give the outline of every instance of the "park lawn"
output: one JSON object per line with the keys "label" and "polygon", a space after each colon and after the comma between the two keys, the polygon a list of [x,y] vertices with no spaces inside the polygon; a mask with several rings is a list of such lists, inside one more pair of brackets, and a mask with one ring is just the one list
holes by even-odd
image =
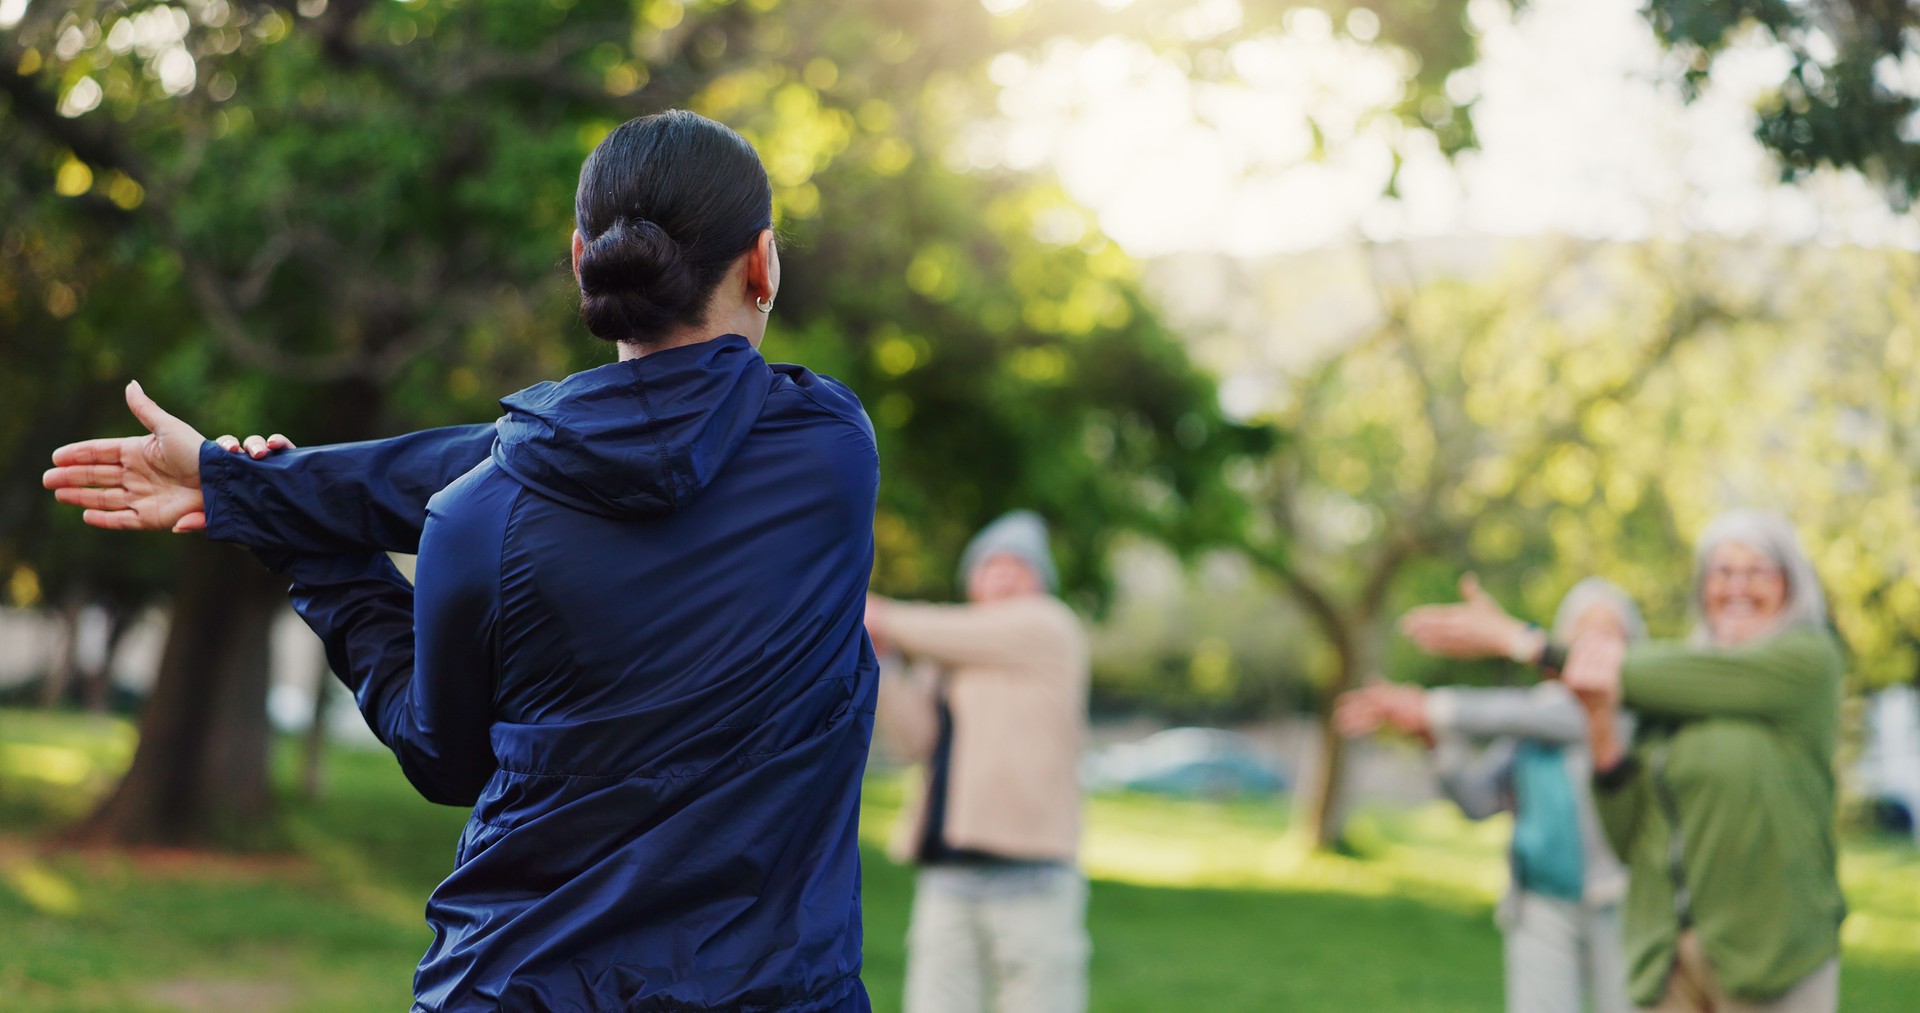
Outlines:
{"label": "park lawn", "polygon": [[[341,749],[330,755],[326,796],[315,802],[289,801],[280,851],[236,858],[174,853],[70,854],[35,843],[34,835],[81,812],[127,762],[133,735],[122,721],[0,710],[0,1008],[25,1011],[358,1011],[406,1009],[412,967],[429,939],[420,914],[425,895],[447,869],[464,812],[421,802],[385,754]],[[1488,913],[1500,883],[1500,825],[1470,825],[1442,807],[1362,813],[1353,823],[1358,857],[1305,856],[1285,842],[1285,812],[1274,804],[1213,804],[1110,796],[1090,804],[1086,861],[1092,878],[1093,1008],[1100,1013],[1163,1011],[1485,1011],[1499,1008],[1499,942]],[[1843,1008],[1853,1013],[1911,1011],[1920,992],[1920,855],[1896,842],[1850,842],[1843,867],[1856,915],[1848,924]],[[901,794],[897,775],[871,778],[865,803],[867,980],[877,1011],[897,1011],[911,876],[879,855]]]}

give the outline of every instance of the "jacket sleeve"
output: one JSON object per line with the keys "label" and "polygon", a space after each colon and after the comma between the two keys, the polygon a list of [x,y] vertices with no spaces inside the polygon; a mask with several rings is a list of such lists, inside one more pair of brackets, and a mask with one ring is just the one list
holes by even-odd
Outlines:
{"label": "jacket sleeve", "polygon": [[1668,644],[1630,650],[1622,665],[1621,679],[1624,704],[1645,714],[1678,717],[1739,717],[1761,719],[1779,718],[1817,708],[1836,692],[1844,664],[1831,636],[1814,632],[1790,632],[1750,647],[1727,650]]}
{"label": "jacket sleeve", "polygon": [[1437,738],[1434,757],[1436,775],[1441,789],[1470,819],[1481,820],[1512,808],[1511,773],[1516,747],[1511,739],[1497,741],[1483,748],[1476,748],[1462,735],[1442,733]]}
{"label": "jacket sleeve", "polygon": [[877,709],[879,724],[888,742],[902,757],[916,762],[925,761],[933,754],[938,734],[938,721],[932,682],[933,674],[927,666],[908,667],[896,656],[882,659]]}
{"label": "jacket sleeve", "polygon": [[1596,774],[1593,779],[1593,800],[1602,830],[1613,852],[1622,862],[1631,864],[1631,847],[1650,806],[1648,778],[1636,756],[1618,778],[1605,774]]}
{"label": "jacket sleeve", "polygon": [[496,680],[499,550],[499,532],[481,530],[487,518],[448,522],[436,517],[425,526],[415,584],[410,585],[384,554],[291,557],[284,565],[295,581],[291,594],[294,608],[323,641],[331,667],[352,692],[375,735],[392,750],[407,777],[427,800],[446,805],[472,805],[497,766],[490,742],[493,692]]}
{"label": "jacket sleeve", "polygon": [[1559,743],[1584,743],[1587,733],[1585,710],[1574,695],[1559,683],[1544,683],[1528,688],[1497,687],[1493,688],[1446,687],[1428,691],[1428,720],[1436,733],[1451,733],[1473,738],[1517,737]]}
{"label": "jacket sleeve", "polygon": [[951,669],[977,665],[1020,670],[1033,655],[1033,646],[1059,635],[1053,618],[1046,610],[1018,602],[950,605],[888,601],[876,615],[884,642],[908,655]]}
{"label": "jacket sleeve", "polygon": [[495,434],[492,423],[427,430],[389,439],[283,451],[260,460],[223,451],[210,440],[201,446],[200,464],[208,537],[258,548],[311,554],[362,554],[371,550],[417,553],[429,498],[489,456]]}

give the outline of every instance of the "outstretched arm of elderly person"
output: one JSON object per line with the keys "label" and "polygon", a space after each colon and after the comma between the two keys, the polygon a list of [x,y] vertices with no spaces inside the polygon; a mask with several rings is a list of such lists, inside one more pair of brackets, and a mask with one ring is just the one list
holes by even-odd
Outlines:
{"label": "outstretched arm of elderly person", "polygon": [[937,744],[939,727],[935,682],[938,674],[928,665],[910,665],[895,653],[881,657],[877,708],[877,727],[890,747],[902,758],[913,761],[925,761],[931,756]]}
{"label": "outstretched arm of elderly person", "polygon": [[867,612],[867,627],[876,642],[913,658],[927,659],[951,670],[983,665],[1016,671],[1030,666],[1038,651],[1047,652],[1066,638],[1078,638],[1078,628],[1066,606],[1047,596],[1033,596],[988,603],[948,605],[906,602],[870,594]]}
{"label": "outstretched arm of elderly person", "polygon": [[1461,602],[1421,606],[1409,611],[1401,620],[1400,631],[1425,653],[1463,660],[1504,657],[1527,663],[1539,662],[1549,642],[1542,631],[1512,616],[1481,588],[1475,575],[1468,573],[1460,581]]}
{"label": "outstretched arm of elderly person", "polygon": [[1333,716],[1335,728],[1344,736],[1357,737],[1388,728],[1415,737],[1434,749],[1435,769],[1442,789],[1471,819],[1484,819],[1510,806],[1507,778],[1512,758],[1511,747],[1476,748],[1465,735],[1438,730],[1431,721],[1433,693],[1418,686],[1379,682],[1342,694],[1336,702]]}
{"label": "outstretched arm of elderly person", "polygon": [[148,435],[83,441],[58,448],[43,482],[61,503],[83,507],[86,524],[113,530],[207,531],[210,537],[262,548],[318,553],[384,551],[417,552],[428,498],[487,457],[494,437],[492,425],[449,427],[378,441],[296,450],[283,438],[209,441],[194,427],[164,410],[134,382],[127,389],[127,404]]}
{"label": "outstretched arm of elderly person", "polygon": [[1796,629],[1751,645],[1732,648],[1700,647],[1674,643],[1645,645],[1628,651],[1618,639],[1599,635],[1580,638],[1570,652],[1564,679],[1592,708],[1609,699],[1643,713],[1681,718],[1722,717],[1773,719],[1803,714],[1833,701],[1845,664],[1834,638],[1820,631]]}

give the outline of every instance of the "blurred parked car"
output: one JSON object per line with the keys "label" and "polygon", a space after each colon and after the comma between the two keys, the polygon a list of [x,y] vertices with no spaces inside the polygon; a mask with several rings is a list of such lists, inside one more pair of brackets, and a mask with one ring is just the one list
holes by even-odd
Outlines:
{"label": "blurred parked car", "polygon": [[1859,790],[1873,808],[1875,820],[1883,826],[1912,834],[1920,845],[1920,694],[1912,685],[1901,685],[1872,694],[1867,701],[1864,747],[1855,771]]}
{"label": "blurred parked car", "polygon": [[1136,742],[1116,745],[1088,758],[1085,773],[1088,786],[1096,790],[1129,790],[1177,796],[1216,799],[1272,796],[1287,790],[1287,779],[1280,766],[1244,735],[1219,729],[1190,727],[1165,730]]}

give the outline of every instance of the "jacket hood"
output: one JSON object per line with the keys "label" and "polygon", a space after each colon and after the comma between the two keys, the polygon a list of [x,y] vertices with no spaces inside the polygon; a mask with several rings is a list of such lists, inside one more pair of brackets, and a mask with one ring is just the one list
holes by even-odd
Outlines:
{"label": "jacket hood", "polygon": [[746,338],[729,334],[706,342],[672,348],[535,385],[502,399],[492,456],[497,465],[523,485],[547,497],[588,512],[610,517],[660,517],[688,506],[726,465],[759,419],[772,383],[772,371]]}

